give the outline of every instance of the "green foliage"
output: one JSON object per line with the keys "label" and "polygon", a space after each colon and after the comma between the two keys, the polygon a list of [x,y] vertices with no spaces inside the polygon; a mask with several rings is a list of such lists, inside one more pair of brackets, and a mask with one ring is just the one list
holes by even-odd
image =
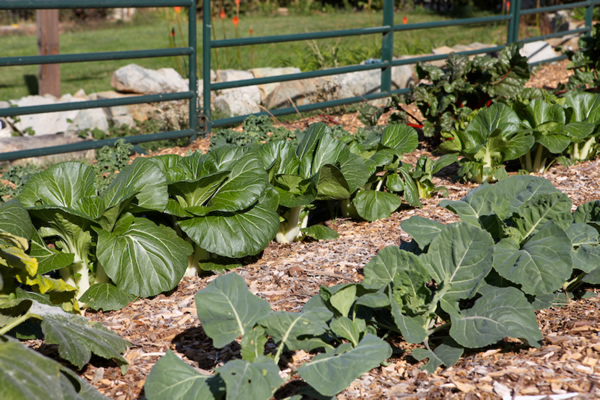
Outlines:
{"label": "green foliage", "polygon": [[61,364],[44,356],[9,337],[0,334],[0,392],[4,398],[8,398],[16,400],[45,400],[51,393],[53,400],[72,399],[98,400],[107,399],[83,379]]}
{"label": "green foliage", "polygon": [[122,170],[125,166],[129,164],[129,156],[134,146],[122,140],[118,140],[114,147],[104,146],[96,152],[96,162],[95,166],[97,171],[96,180],[96,184],[100,193],[104,191],[112,181],[117,173]]}
{"label": "green foliage", "polygon": [[33,175],[40,171],[41,168],[32,164],[25,165],[14,165],[7,168],[2,174],[1,179],[8,181],[7,183],[0,183],[0,202],[4,202],[18,196],[25,182]]}
{"label": "green foliage", "polygon": [[229,145],[238,146],[246,146],[263,143],[268,141],[286,139],[295,140],[298,132],[294,133],[282,127],[274,127],[271,118],[262,114],[261,116],[251,116],[246,119],[243,124],[243,129],[241,133],[231,129],[225,129],[213,134],[210,141],[210,149],[213,150],[220,147]]}
{"label": "green foliage", "polygon": [[592,28],[591,36],[584,35],[579,38],[578,43],[578,50],[565,50],[564,53],[570,61],[567,68],[573,70],[574,74],[568,78],[570,79],[565,86],[569,90],[589,90],[597,93],[600,84],[600,79],[598,70],[600,69],[600,24],[596,24]]}
{"label": "green foliage", "polygon": [[512,44],[501,51],[498,58],[493,58],[489,56],[477,56],[471,60],[466,56],[451,54],[446,61],[445,67],[441,68],[431,65],[417,64],[417,70],[418,78],[427,80],[432,83],[415,86],[407,100],[407,104],[414,104],[418,107],[425,119],[423,128],[425,136],[437,136],[454,129],[454,123],[475,110],[488,106],[492,103],[512,101],[520,94],[529,78],[529,69],[526,58],[520,55],[517,44]]}
{"label": "green foliage", "polygon": [[[216,347],[224,347],[242,335],[242,353],[246,358],[233,360],[216,369],[214,375],[203,377],[170,352],[161,358],[153,368],[146,382],[146,390],[150,400],[172,398],[184,400],[201,397],[218,399],[225,395],[229,398],[267,399],[292,376],[281,378],[278,364],[284,351],[327,349],[308,363],[301,366],[296,373],[322,396],[334,396],[365,372],[377,366],[391,355],[392,351],[389,345],[371,333],[364,332],[365,324],[356,323],[363,329],[355,334],[355,344],[345,343],[335,347],[347,334],[339,336],[334,332],[345,331],[342,326],[350,327],[347,317],[335,318],[333,313],[322,307],[295,312],[273,312],[267,302],[250,293],[243,279],[234,273],[217,278],[196,295],[196,305],[199,318],[205,331]],[[276,346],[275,354],[265,353],[267,338],[271,339]],[[253,340],[246,340],[249,335]]]}

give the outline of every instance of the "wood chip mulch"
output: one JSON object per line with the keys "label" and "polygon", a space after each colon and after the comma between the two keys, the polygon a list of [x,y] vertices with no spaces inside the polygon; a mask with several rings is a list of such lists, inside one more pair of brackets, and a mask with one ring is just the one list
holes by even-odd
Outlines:
{"label": "wood chip mulch", "polygon": [[[466,353],[453,367],[439,369],[432,375],[419,370],[422,365],[407,354],[416,345],[408,345],[399,338],[390,338],[396,349],[389,365],[377,368],[365,374],[336,397],[340,400],[353,399],[495,399],[521,396],[577,393],[579,399],[600,399],[600,294],[590,289],[589,298],[570,302],[537,313],[545,344],[539,349],[524,347],[519,341],[507,339],[500,345]],[[400,223],[414,214],[446,223],[457,221],[455,215],[437,205],[442,197],[425,200],[422,208],[400,210],[387,219],[369,223],[341,218],[327,223],[341,234],[338,239],[325,242],[294,243],[289,245],[271,243],[262,254],[235,272],[244,277],[252,292],[269,302],[274,310],[299,311],[308,299],[319,292],[319,286],[362,281],[362,268],[382,247],[399,244],[411,239],[400,227]],[[79,373],[105,395],[114,400],[144,399],[143,385],[152,367],[169,348],[187,363],[203,373],[209,373],[216,367],[239,355],[239,345],[235,343],[222,349],[215,349],[196,318],[194,295],[217,277],[213,276],[186,278],[172,292],[149,299],[140,299],[120,311],[87,313],[88,318],[102,323],[131,342],[133,347],[124,354],[130,365],[127,375],[122,375],[116,365],[96,358]],[[555,166],[542,175],[572,199],[574,207],[588,201],[600,199],[600,161],[595,160],[570,167]],[[435,178],[435,183],[448,189],[450,199],[459,199],[477,185],[455,182],[452,171],[448,169]],[[563,62],[541,68],[531,80],[541,86],[564,81],[568,75]],[[295,122],[293,128],[303,129],[310,123],[320,120],[331,123],[339,122],[352,131],[361,125],[356,114],[340,116],[320,116]],[[289,374],[312,355],[300,352],[289,358],[283,372]],[[423,147],[405,158],[411,163],[422,154],[431,154]],[[206,150],[208,142],[194,144],[193,150]],[[169,150],[183,156],[190,149]],[[284,389],[276,394],[277,399],[288,395]],[[40,344],[31,342],[33,348]]]}

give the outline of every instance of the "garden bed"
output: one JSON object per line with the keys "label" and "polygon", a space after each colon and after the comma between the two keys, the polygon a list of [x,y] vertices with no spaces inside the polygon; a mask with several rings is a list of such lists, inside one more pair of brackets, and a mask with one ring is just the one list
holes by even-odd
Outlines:
{"label": "garden bed", "polygon": [[[499,398],[503,396],[570,393],[580,393],[579,398],[600,398],[600,298],[596,292],[590,292],[587,299],[567,302],[562,306],[539,311],[537,317],[545,341],[540,349],[526,347],[516,340],[506,340],[502,345],[467,353],[452,367],[439,369],[432,375],[418,369],[423,365],[408,355],[408,351],[418,346],[408,344],[399,337],[387,338],[396,348],[389,365],[379,367],[365,374],[339,395],[337,399],[408,398],[438,399],[443,398]],[[320,285],[331,286],[337,284],[363,281],[362,267],[382,248],[410,240],[409,235],[401,230],[399,222],[416,215],[446,223],[457,221],[456,215],[438,205],[441,197],[423,200],[423,208],[400,210],[387,219],[374,222],[359,222],[342,218],[326,223],[341,235],[336,240],[283,245],[272,242],[259,257],[247,259],[247,265],[235,271],[245,279],[251,291],[269,302],[274,310],[299,311],[308,299],[318,293]],[[213,276],[184,278],[174,291],[149,299],[140,299],[119,311],[86,313],[88,319],[101,322],[133,344],[124,357],[131,363],[127,375],[121,375],[119,366],[97,358],[84,368],[80,373],[101,392],[112,399],[144,399],[143,385],[154,364],[169,349],[199,371],[208,373],[232,358],[238,358],[240,349],[236,342],[221,349],[215,349],[196,318],[194,295],[217,277]],[[570,167],[554,166],[541,175],[570,197],[575,207],[585,202],[600,199],[600,164],[595,160]],[[453,181],[453,168],[447,168],[434,178],[434,184],[447,187],[450,200],[458,200],[478,185]],[[530,82],[541,86],[554,86],[566,76],[564,62],[557,65],[543,67]],[[356,114],[341,116],[321,116],[290,123],[289,128],[303,128],[310,122],[342,123],[350,132],[360,125]],[[289,359],[281,359],[289,364],[283,373],[288,373],[312,356],[301,351]],[[209,142],[204,138],[188,148],[161,151],[184,154],[189,150],[206,150]],[[284,398],[290,395],[298,384],[293,381],[275,394],[277,398]],[[431,155],[424,146],[404,159],[412,163],[422,154]],[[57,355],[55,347],[43,345],[42,352]],[[29,342],[34,348],[41,342]]]}

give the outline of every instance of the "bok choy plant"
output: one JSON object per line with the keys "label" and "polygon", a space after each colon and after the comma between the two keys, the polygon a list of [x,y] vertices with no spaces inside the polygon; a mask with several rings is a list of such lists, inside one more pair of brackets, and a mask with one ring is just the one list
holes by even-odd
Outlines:
{"label": "bok choy plant", "polygon": [[287,141],[275,141],[262,146],[258,151],[269,176],[270,182],[279,194],[281,222],[276,238],[279,243],[288,243],[307,235],[320,239],[331,238],[337,236],[332,230],[323,226],[307,227],[309,207],[316,200],[342,200],[349,199],[356,189],[365,183],[368,177],[368,172],[361,157],[351,152],[349,147],[342,141],[334,138],[329,127],[323,123],[317,123],[309,126],[298,145],[294,145]]}
{"label": "bok choy plant", "polygon": [[479,111],[464,131],[458,130],[452,131],[447,140],[441,143],[439,147],[441,151],[448,153],[455,153],[464,157],[459,161],[460,168],[459,175],[479,183],[493,181],[505,176],[504,162],[516,159],[528,153],[535,142],[535,137],[528,132],[520,129],[520,120],[517,114],[509,106],[502,104],[493,104],[489,108]]}
{"label": "bok choy plant", "polygon": [[151,160],[168,176],[168,201],[165,213],[170,216],[176,230],[194,246],[194,253],[189,260],[186,275],[196,274],[201,271],[228,268],[240,265],[238,259],[260,253],[275,236],[279,223],[277,212],[279,197],[276,191],[269,185],[268,176],[257,153],[248,148],[224,146],[206,154],[197,153],[181,158],[177,156],[155,157]]}
{"label": "bok choy plant", "polygon": [[161,170],[148,159],[138,158],[118,174],[100,197],[97,192],[95,184],[95,170],[90,166],[77,162],[68,162],[55,165],[40,173],[31,177],[22,190],[19,199],[28,211],[36,228],[31,253],[45,266],[44,273],[58,271],[68,285],[78,288],[76,297],[84,305],[107,309],[121,308],[136,296],[149,297],[171,289],[182,279],[187,263],[187,255],[191,253],[191,246],[177,236],[173,229],[158,224],[143,216],[153,212],[163,212],[167,203],[167,181]]}

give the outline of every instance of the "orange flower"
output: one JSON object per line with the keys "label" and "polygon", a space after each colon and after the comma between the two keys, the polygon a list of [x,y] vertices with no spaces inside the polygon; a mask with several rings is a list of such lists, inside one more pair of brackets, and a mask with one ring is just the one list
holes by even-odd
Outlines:
{"label": "orange flower", "polygon": [[237,26],[239,22],[239,20],[238,16],[234,16],[233,18],[233,22],[234,26]]}
{"label": "orange flower", "polygon": [[249,32],[250,35],[253,35],[254,33],[253,29],[250,29]]}
{"label": "orange flower", "polygon": [[181,6],[177,6],[172,8],[174,9],[174,10],[177,14],[181,12],[182,7]]}
{"label": "orange flower", "polygon": [[507,12],[510,12],[510,1],[508,1],[507,0],[506,5]]}
{"label": "orange flower", "polygon": [[408,20],[406,16],[404,16],[403,20],[403,24],[407,24],[408,22]]}
{"label": "orange flower", "polygon": [[226,14],[224,9],[222,8],[220,12],[220,17],[221,19],[225,19],[226,18]]}
{"label": "orange flower", "polygon": [[235,3],[238,7],[240,4],[240,0],[235,0]]}

